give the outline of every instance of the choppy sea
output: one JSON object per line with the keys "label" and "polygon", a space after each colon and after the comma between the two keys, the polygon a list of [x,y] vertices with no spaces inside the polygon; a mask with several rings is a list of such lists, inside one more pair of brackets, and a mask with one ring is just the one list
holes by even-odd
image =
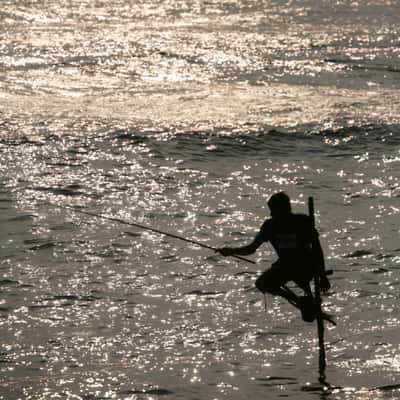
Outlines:
{"label": "choppy sea", "polygon": [[[0,399],[135,400],[166,399],[204,400],[287,399],[368,400],[400,398],[400,90],[400,4],[398,0],[29,0],[1,0],[0,19]],[[326,385],[318,385],[318,349],[316,325],[303,322],[295,309],[278,298],[268,297],[266,312],[263,298],[254,288],[255,279],[276,257],[266,244],[253,257],[255,265],[231,258],[222,258],[210,250],[169,237],[73,211],[69,206],[149,226],[214,247],[249,243],[268,214],[266,203],[270,195],[282,189],[291,196],[295,212],[306,212],[307,197],[314,196],[317,223],[329,270],[333,269],[332,288],[324,300],[324,309],[336,317],[337,327],[326,325],[325,336],[327,358]]]}

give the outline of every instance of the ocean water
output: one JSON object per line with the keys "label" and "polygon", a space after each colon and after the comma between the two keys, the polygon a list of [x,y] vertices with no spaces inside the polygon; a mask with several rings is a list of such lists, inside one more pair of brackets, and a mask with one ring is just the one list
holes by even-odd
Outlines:
{"label": "ocean water", "polygon": [[[238,400],[242,399],[355,400],[400,398],[400,293],[400,3],[396,0],[290,0],[187,0],[67,0],[1,0],[0,19],[0,399]],[[314,196],[317,222],[333,287],[324,299],[324,310],[335,315],[337,326],[326,325],[325,336],[327,358],[326,385],[318,385],[318,349],[316,325],[303,322],[295,309],[279,298],[268,297],[266,311],[263,297],[253,288],[256,277],[276,259],[268,244],[251,257],[257,264],[222,257],[209,250],[166,236],[73,211],[71,207],[149,226],[214,247],[249,243],[268,214],[266,203],[270,195],[282,189],[291,196],[295,212],[306,212],[307,196]]]}

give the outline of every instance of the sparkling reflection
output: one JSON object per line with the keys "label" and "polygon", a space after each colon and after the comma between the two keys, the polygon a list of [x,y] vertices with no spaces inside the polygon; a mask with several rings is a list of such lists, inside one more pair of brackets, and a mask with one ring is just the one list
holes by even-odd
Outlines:
{"label": "sparkling reflection", "polygon": [[[2,340],[0,351],[0,399],[131,399],[172,398],[231,399],[279,397],[302,399],[318,396],[361,400],[399,396],[398,290],[400,257],[398,240],[399,182],[398,14],[396,1],[337,2],[171,1],[46,1],[4,1],[1,8],[0,47],[0,186],[1,227],[0,232],[0,329]],[[272,250],[266,246],[256,256],[257,266],[245,264],[167,237],[49,205],[71,206],[162,229],[212,246],[245,242],[252,238],[266,215],[266,199],[275,191],[284,189],[292,195],[296,211],[304,211],[306,197],[311,194],[317,198],[317,220],[330,269],[334,269],[332,292],[324,299],[325,309],[338,317],[338,328],[326,327],[329,385],[315,387],[317,356],[316,327],[302,323],[296,310],[275,298],[267,298],[267,313],[261,296],[253,289],[256,276],[274,260]]]}

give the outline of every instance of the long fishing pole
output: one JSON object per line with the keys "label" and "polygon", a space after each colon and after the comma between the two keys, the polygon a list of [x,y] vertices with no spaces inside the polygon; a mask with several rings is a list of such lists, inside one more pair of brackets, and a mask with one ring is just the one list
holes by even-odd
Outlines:
{"label": "long fishing pole", "polygon": [[[317,326],[318,332],[319,354],[319,379],[320,383],[324,383],[326,378],[325,374],[326,364],[326,357],[324,339],[324,322],[322,310],[322,305],[321,292],[319,278],[319,274],[316,266],[314,266],[314,292],[315,300],[317,307]],[[312,224],[315,228],[315,219],[314,202],[313,197],[308,197],[308,209]]]}
{"label": "long fishing pole", "polygon": [[[65,206],[59,205],[49,202],[41,202],[44,204],[57,208],[71,210],[78,213],[98,218],[115,222],[149,231],[170,237],[214,251],[217,251],[218,249],[200,242],[190,239],[168,232],[135,222],[128,221],[118,218],[92,212],[80,209],[70,206]],[[233,257],[252,264],[256,263],[254,261],[237,255],[233,255]]]}

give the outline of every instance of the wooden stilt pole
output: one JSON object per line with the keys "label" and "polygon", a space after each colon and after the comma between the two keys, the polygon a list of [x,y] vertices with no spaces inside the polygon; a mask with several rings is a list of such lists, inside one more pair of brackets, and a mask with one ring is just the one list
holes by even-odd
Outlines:
{"label": "wooden stilt pole", "polygon": [[[324,322],[322,312],[322,303],[320,285],[318,267],[314,265],[314,295],[316,303],[317,309],[317,326],[318,332],[319,354],[319,382],[324,384],[326,377],[325,373],[326,365],[326,359],[324,339]],[[312,221],[313,226],[315,226],[314,203],[313,197],[309,197],[308,202],[308,207],[309,215]]]}

